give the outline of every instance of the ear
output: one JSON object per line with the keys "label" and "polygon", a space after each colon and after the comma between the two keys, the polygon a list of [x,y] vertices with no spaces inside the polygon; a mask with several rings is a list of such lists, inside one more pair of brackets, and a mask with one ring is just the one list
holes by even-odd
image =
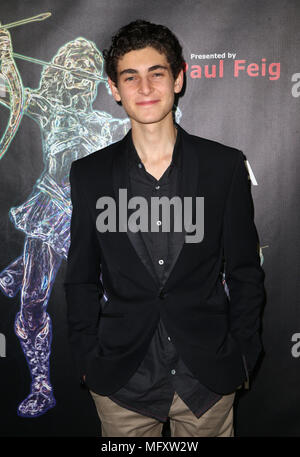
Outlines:
{"label": "ear", "polygon": [[112,94],[114,98],[117,102],[121,101],[121,98],[117,87],[113,81],[108,77],[108,80],[109,86],[111,90]]}
{"label": "ear", "polygon": [[174,83],[174,92],[176,93],[180,93],[181,90],[183,85],[183,69],[181,69]]}

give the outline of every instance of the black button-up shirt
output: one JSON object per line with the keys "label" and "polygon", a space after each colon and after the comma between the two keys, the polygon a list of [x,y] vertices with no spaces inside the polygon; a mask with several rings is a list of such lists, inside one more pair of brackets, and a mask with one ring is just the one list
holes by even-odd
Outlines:
{"label": "black button-up shirt", "polygon": [[[167,421],[169,411],[175,391],[198,418],[222,397],[221,395],[211,391],[197,380],[187,367],[179,356],[169,336],[161,319],[151,341],[146,356],[134,374],[123,387],[108,398],[126,408],[147,416],[153,417],[161,421]],[[147,172],[137,153],[132,140],[132,135],[128,155],[128,169],[131,196],[143,196],[148,202],[148,214],[149,230],[141,233],[153,263],[156,274],[162,287],[169,272],[169,268],[172,263],[172,247],[178,243],[183,235],[182,232],[173,232],[174,222],[172,207],[170,204],[170,231],[163,232],[160,225],[159,231],[151,233],[150,217],[151,197],[160,197],[165,196],[170,199],[177,194],[177,186],[179,174],[181,170],[181,141],[179,129],[177,135],[172,157],[172,161],[159,180]]]}

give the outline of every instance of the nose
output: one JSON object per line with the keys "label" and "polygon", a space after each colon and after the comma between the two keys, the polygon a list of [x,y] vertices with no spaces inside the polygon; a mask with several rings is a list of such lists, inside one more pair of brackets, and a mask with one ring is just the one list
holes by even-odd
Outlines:
{"label": "nose", "polygon": [[141,78],[139,86],[139,93],[146,95],[149,95],[151,93],[152,89],[151,82],[147,79],[149,78]]}

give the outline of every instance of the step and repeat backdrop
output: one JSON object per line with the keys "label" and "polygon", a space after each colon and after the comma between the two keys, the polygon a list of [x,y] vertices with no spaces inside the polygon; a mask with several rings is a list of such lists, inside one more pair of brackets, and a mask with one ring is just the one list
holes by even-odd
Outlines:
{"label": "step and repeat backdrop", "polygon": [[[255,221],[260,241],[261,262],[265,272],[266,303],[263,311],[261,332],[264,351],[257,365],[249,391],[239,391],[235,405],[235,436],[300,436],[300,294],[299,290],[300,256],[299,174],[300,170],[300,60],[300,3],[296,0],[150,0],[34,0],[30,1],[2,0],[0,11],[0,177],[0,392],[1,418],[0,436],[100,436],[100,424],[93,401],[88,391],[79,385],[68,342],[65,299],[63,287],[69,243],[69,225],[72,210],[68,177],[72,160],[91,153],[121,139],[131,126],[122,108],[112,98],[104,71],[102,50],[109,46],[111,37],[121,26],[139,18],[168,26],[177,36],[182,44],[186,66],[186,83],[176,111],[176,119],[188,132],[241,149],[247,158],[255,210]],[[33,317],[43,310],[43,324],[32,339],[26,332],[27,328],[34,329],[37,323]],[[78,70],[91,72],[90,77],[83,77]],[[165,437],[169,432],[167,423],[164,429]]]}

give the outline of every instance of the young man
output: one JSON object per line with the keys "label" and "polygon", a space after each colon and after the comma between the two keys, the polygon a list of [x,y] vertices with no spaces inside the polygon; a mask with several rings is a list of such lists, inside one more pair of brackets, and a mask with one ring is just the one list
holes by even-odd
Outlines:
{"label": "young man", "polygon": [[[175,96],[182,90],[184,61],[178,40],[167,27],[139,20],[122,28],[113,38],[111,48],[103,52],[112,95],[123,107],[130,119],[132,128],[122,140],[72,163],[70,178],[72,202],[71,243],[65,284],[71,344],[80,375],[88,387],[95,402],[102,427],[102,436],[161,436],[163,424],[170,417],[171,436],[233,436],[233,406],[236,390],[244,381],[249,382],[249,374],[253,369],[261,350],[259,333],[260,313],[264,297],[264,274],[260,264],[258,238],[253,219],[252,202],[247,172],[242,152],[216,142],[190,135],[173,121],[172,111]],[[230,297],[226,293],[222,280],[224,268]],[[156,205],[158,200],[162,203],[158,212]],[[181,220],[181,230],[175,225]]]}

